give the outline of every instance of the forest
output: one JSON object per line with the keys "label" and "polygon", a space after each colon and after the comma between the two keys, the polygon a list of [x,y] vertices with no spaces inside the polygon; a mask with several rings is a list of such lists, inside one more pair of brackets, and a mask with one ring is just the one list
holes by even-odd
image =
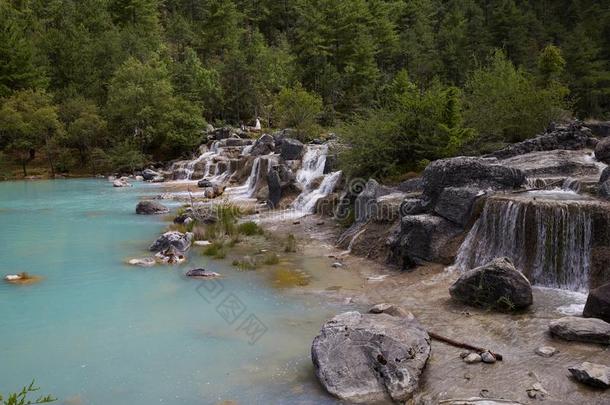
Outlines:
{"label": "forest", "polygon": [[350,147],[340,158],[347,174],[389,177],[420,169],[430,160],[466,153],[483,152],[498,145],[531,137],[555,120],[569,117],[605,119],[610,115],[610,2],[602,0],[93,0],[0,0],[0,167],[16,169],[20,175],[28,175],[28,166],[41,165],[51,173],[97,173],[190,155],[205,138],[206,125],[252,125],[257,116],[265,128],[293,127],[304,141],[334,132]]}

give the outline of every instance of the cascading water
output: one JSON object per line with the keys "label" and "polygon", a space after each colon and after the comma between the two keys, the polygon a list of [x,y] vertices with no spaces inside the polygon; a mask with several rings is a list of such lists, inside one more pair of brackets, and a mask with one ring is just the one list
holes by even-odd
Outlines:
{"label": "cascading water", "polygon": [[[303,191],[292,204],[292,208],[297,211],[307,213],[313,212],[316,204],[319,199],[326,196],[332,192],[341,178],[341,171],[337,171],[326,175],[324,173],[328,151],[328,145],[309,145],[303,158],[301,169],[297,172],[296,179],[301,186]],[[320,186],[314,187],[315,182],[321,178]]]}
{"label": "cascading water", "polygon": [[543,286],[573,290],[588,290],[591,265],[592,229],[591,205],[596,203],[569,192],[554,192],[534,192],[516,197],[492,197],[488,199],[482,214],[473,227],[460,249],[456,261],[456,267],[460,269],[468,269],[482,265],[497,257],[508,256],[532,283]]}

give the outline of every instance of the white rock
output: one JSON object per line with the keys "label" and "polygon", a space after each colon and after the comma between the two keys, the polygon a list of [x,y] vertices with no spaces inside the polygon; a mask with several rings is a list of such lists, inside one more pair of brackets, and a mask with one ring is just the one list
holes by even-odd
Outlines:
{"label": "white rock", "polygon": [[211,242],[205,240],[194,241],[194,245],[199,246],[206,246],[211,245]]}
{"label": "white rock", "polygon": [[464,356],[463,361],[469,364],[471,364],[478,363],[482,361],[482,359],[480,355],[476,353],[469,353],[465,358]]}
{"label": "white rock", "polygon": [[549,358],[558,353],[558,351],[555,347],[549,346],[540,346],[542,347],[538,347],[535,351],[536,354],[540,356]]}
{"label": "white rock", "polygon": [[610,367],[605,366],[588,362],[583,362],[581,365],[568,368],[570,372],[578,381],[591,386],[601,388],[610,388]]}
{"label": "white rock", "polygon": [[22,277],[19,275],[14,274],[10,274],[8,275],[7,275],[3,278],[7,281],[13,281],[20,280]]}
{"label": "white rock", "polygon": [[154,258],[136,258],[128,261],[128,264],[138,266],[145,267],[149,267],[153,266],[157,263],[156,262]]}

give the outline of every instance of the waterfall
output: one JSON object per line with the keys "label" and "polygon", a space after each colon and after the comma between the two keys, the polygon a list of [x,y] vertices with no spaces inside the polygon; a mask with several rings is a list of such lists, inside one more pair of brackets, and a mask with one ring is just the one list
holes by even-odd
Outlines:
{"label": "waterfall", "polygon": [[539,192],[517,197],[493,197],[488,199],[482,214],[473,227],[459,250],[455,266],[460,269],[468,269],[482,265],[499,256],[508,256],[533,284],[549,287],[573,290],[587,290],[589,286],[589,278],[591,266],[592,220],[589,208],[590,201],[573,197],[573,192]]}
{"label": "waterfall", "polygon": [[[297,172],[296,179],[303,190],[293,203],[292,208],[296,211],[304,213],[312,213],[315,209],[315,205],[319,199],[328,195],[333,191],[340,180],[342,172],[338,171],[325,175],[324,172],[328,150],[328,145],[308,145],[302,161],[302,168]],[[316,182],[321,179],[321,182],[316,187]]]}
{"label": "waterfall", "polygon": [[293,203],[293,208],[299,211],[303,211],[309,213],[314,212],[316,204],[318,200],[332,193],[340,179],[342,172],[340,171],[336,171],[325,176],[318,188],[308,191],[307,190],[301,193]]}

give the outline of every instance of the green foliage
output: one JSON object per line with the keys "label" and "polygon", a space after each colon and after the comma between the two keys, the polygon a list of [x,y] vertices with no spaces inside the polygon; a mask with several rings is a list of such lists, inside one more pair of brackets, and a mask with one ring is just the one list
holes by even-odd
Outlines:
{"label": "green foliage", "polygon": [[278,122],[281,127],[287,127],[296,129],[300,140],[307,140],[315,136],[318,128],[317,119],[320,115],[323,106],[321,98],[315,94],[308,92],[299,85],[292,88],[286,88],[281,90],[276,99],[275,106]]}
{"label": "green foliage", "polygon": [[274,265],[279,264],[280,260],[279,256],[275,253],[271,252],[270,253],[266,253],[263,258],[262,263],[266,265]]}
{"label": "green foliage", "polygon": [[296,252],[297,248],[297,244],[295,236],[293,234],[289,234],[287,237],[286,242],[284,248],[284,252],[288,253],[292,253]]}
{"label": "green foliage", "polygon": [[224,259],[226,256],[226,251],[224,246],[224,242],[220,241],[214,241],[203,249],[202,254],[206,256],[210,256],[216,259]]}
{"label": "green foliage", "polygon": [[456,87],[445,87],[438,83],[433,83],[427,91],[422,92],[408,79],[408,75],[403,70],[387,88],[385,107],[365,112],[344,125],[340,131],[340,136],[350,147],[342,151],[340,158],[343,168],[349,176],[360,177],[365,176],[382,178],[397,175],[406,171],[419,169],[419,162],[423,159],[436,159],[455,155],[474,135],[473,131],[463,126],[461,108],[461,94]]}
{"label": "green foliage", "polygon": [[34,385],[36,383],[33,381],[27,386],[23,387],[21,391],[17,393],[13,393],[8,395],[6,399],[0,393],[0,403],[3,405],[30,405],[37,404],[50,403],[58,400],[49,395],[45,396],[41,396],[36,399],[28,399],[29,394],[34,393],[40,389]]}
{"label": "green foliage", "polygon": [[260,235],[264,233],[262,228],[258,226],[259,225],[252,221],[250,221],[239,224],[238,228],[238,232],[246,236]]}
{"label": "green foliage", "polygon": [[[538,87],[534,77],[523,70],[514,66],[502,51],[496,51],[490,59],[488,65],[473,72],[466,85],[466,110],[465,114],[466,122],[478,131],[486,142],[513,142],[523,140],[544,130],[550,122],[562,116],[565,106],[566,89],[562,86],[555,83],[550,83],[545,87]],[[542,59],[550,59],[546,56],[554,51],[552,50],[544,53]],[[542,64],[549,65],[548,61]]]}

